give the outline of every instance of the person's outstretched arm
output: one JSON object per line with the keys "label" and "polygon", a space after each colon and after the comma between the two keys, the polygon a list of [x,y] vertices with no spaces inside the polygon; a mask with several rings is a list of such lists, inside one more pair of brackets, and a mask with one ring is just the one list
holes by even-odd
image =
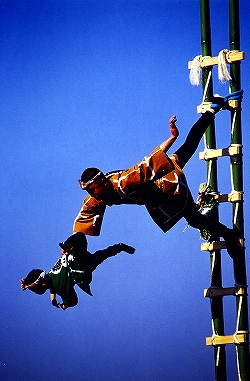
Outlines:
{"label": "person's outstretched arm", "polygon": [[176,120],[176,116],[172,116],[169,121],[170,127],[171,136],[166,140],[162,143],[161,143],[160,147],[162,150],[162,151],[166,153],[173,144],[179,135],[179,133],[178,129],[175,124],[177,119]]}
{"label": "person's outstretched arm", "polygon": [[60,308],[60,304],[57,302],[56,298],[56,294],[54,294],[50,293],[50,298],[53,306],[57,308]]}

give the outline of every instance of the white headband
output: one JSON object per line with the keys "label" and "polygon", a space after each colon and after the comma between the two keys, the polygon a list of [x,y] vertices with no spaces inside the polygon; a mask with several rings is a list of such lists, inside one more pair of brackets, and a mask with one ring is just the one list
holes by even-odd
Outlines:
{"label": "white headband", "polygon": [[35,282],[32,283],[36,285],[39,284],[39,283],[42,278],[43,280],[46,274],[44,270],[39,276]]}
{"label": "white headband", "polygon": [[23,290],[27,290],[25,289],[38,285],[40,282],[42,278],[43,280],[46,274],[46,272],[44,271],[42,271],[36,280],[37,281],[35,281],[32,283],[25,285],[24,284],[24,279],[21,280],[22,288]]}
{"label": "white headband", "polygon": [[83,181],[79,180],[80,187],[83,189],[87,189],[85,188],[87,187],[94,182],[95,182],[95,181],[102,173],[102,171],[99,171],[94,177],[85,183]]}

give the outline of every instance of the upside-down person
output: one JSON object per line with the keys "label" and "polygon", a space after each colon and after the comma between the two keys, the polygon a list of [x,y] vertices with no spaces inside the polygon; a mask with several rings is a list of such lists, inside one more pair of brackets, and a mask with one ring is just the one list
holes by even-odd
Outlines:
{"label": "upside-down person", "polygon": [[206,111],[192,127],[183,145],[168,157],[167,152],[180,134],[175,124],[176,118],[175,116],[170,119],[170,130],[171,136],[140,162],[128,169],[112,172],[105,174],[97,168],[88,168],[83,172],[79,181],[80,187],[89,193],[82,203],[82,207],[74,223],[74,232],[82,232],[89,235],[99,235],[106,206],[129,204],[145,205],[151,217],[165,233],[172,227],[184,216],[189,225],[200,230],[210,231],[211,235],[216,235],[224,238],[230,256],[234,257],[237,251],[238,238],[236,232],[211,217],[203,215],[198,211],[188,186],[183,169],[196,150],[204,133],[215,117],[216,113],[222,109],[230,109],[229,100],[242,100],[244,91],[240,90],[224,97],[214,96],[210,109]]}
{"label": "upside-down person", "polygon": [[[44,294],[46,290],[50,290],[50,298],[53,306],[64,309],[77,305],[78,301],[77,295],[73,286],[77,285],[88,294],[92,296],[90,286],[93,271],[107,258],[114,256],[122,251],[126,252],[130,254],[134,254],[135,250],[132,246],[127,245],[123,243],[116,244],[105,249],[96,252],[92,254],[87,251],[87,241],[84,233],[79,232],[69,237],[65,242],[61,242],[59,245],[62,249],[62,256],[56,263],[48,273],[40,269],[34,269],[28,273],[27,277],[20,280],[22,290],[28,289],[39,295]],[[62,299],[62,303],[58,303],[55,295],[59,295]]]}

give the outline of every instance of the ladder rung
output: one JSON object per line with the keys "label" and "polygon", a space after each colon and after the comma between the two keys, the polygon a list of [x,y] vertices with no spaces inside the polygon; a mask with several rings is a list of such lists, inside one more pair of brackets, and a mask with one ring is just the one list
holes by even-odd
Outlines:
{"label": "ladder rung", "polygon": [[[214,241],[210,242],[203,242],[201,245],[201,251],[209,251],[211,252],[215,250],[226,249],[226,245],[225,241]],[[244,239],[240,238],[238,241],[238,247],[244,247]]]}
{"label": "ladder rung", "polygon": [[243,192],[239,191],[234,191],[228,194],[224,194],[216,195],[215,194],[214,199],[217,201],[221,203],[224,202],[232,202],[243,201]]}
{"label": "ladder rung", "polygon": [[[198,114],[202,114],[211,109],[211,106],[212,102],[206,101],[205,101],[204,102],[197,106],[197,112]],[[229,100],[228,103],[231,109],[240,109],[241,105],[241,102],[238,100]]]}
{"label": "ladder rung", "polygon": [[207,337],[206,340],[206,345],[209,346],[215,346],[229,344],[238,344],[247,343],[248,341],[248,334],[246,333],[242,333],[244,334],[236,334],[232,335],[224,336],[215,335],[211,337]]}
{"label": "ladder rung", "polygon": [[224,241],[215,241],[211,242],[205,242],[201,243],[201,251],[210,251],[210,252],[215,250],[226,249],[226,245]]}
{"label": "ladder rung", "polygon": [[[202,68],[219,64],[218,63],[218,56],[214,57],[208,56],[204,56],[202,59],[201,64],[201,68]],[[229,63],[237,61],[242,60],[246,57],[244,57],[244,52],[239,51],[237,52],[229,52],[227,56],[228,61]],[[189,61],[188,64],[188,69],[191,69],[193,61]]]}
{"label": "ladder rung", "polygon": [[242,154],[242,145],[238,144],[233,144],[235,145],[230,145],[229,147],[220,149],[207,149],[204,151],[199,153],[199,159],[202,160],[207,160],[224,156],[241,156]]}
{"label": "ladder rung", "polygon": [[219,296],[235,295],[247,295],[246,287],[244,286],[235,286],[233,287],[229,287],[225,288],[221,287],[211,287],[207,289],[204,290],[204,297],[208,297],[211,298]]}

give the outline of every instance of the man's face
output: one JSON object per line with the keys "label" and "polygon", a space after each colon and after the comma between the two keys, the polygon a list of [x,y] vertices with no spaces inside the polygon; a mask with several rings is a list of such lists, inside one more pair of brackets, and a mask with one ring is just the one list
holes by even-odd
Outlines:
{"label": "man's face", "polygon": [[39,283],[39,284],[29,288],[29,289],[37,294],[41,295],[45,293],[48,288],[48,286],[44,283],[43,282]]}
{"label": "man's face", "polygon": [[87,192],[98,201],[109,201],[110,198],[112,194],[113,190],[112,184],[109,180],[104,177],[101,181],[95,182],[94,182],[86,188]]}

